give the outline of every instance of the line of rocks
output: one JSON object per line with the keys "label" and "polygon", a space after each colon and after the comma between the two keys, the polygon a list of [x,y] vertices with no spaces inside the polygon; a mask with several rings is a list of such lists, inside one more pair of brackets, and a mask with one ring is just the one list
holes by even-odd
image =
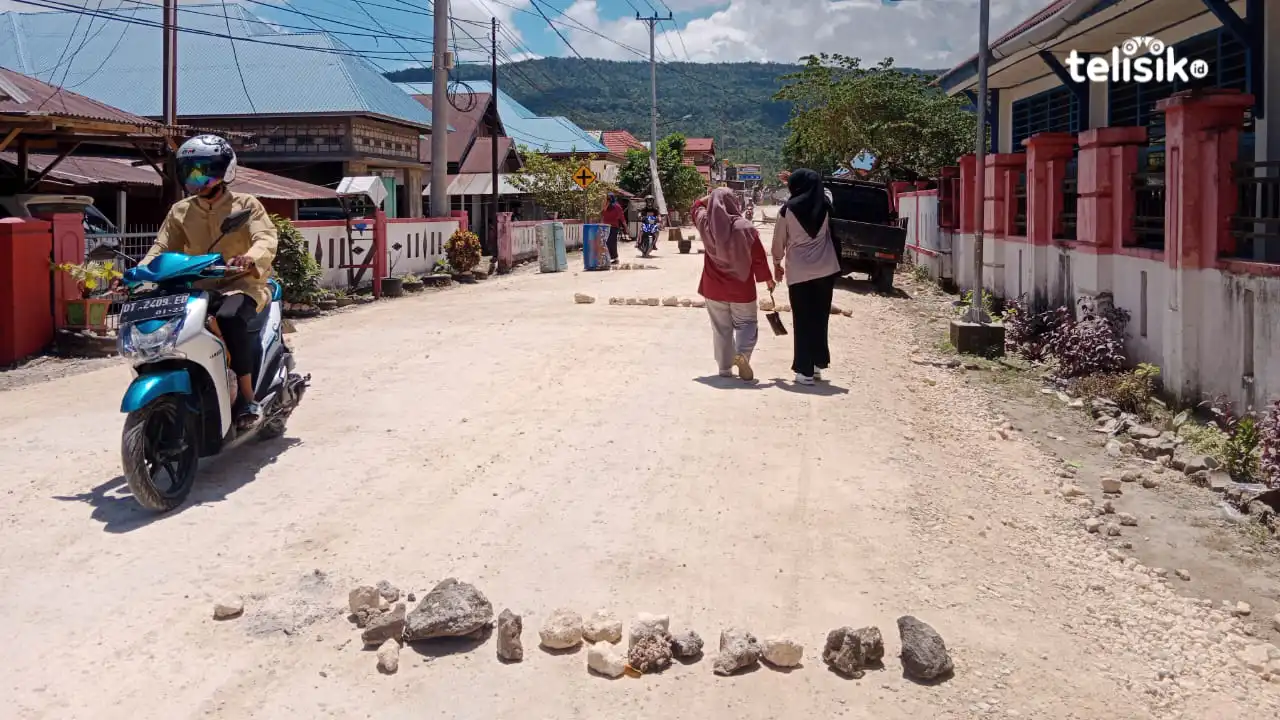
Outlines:
{"label": "line of rocks", "polygon": [[[611,297],[608,304],[615,306],[641,306],[690,307],[701,308],[705,307],[705,301],[701,299],[682,298],[675,296],[669,296],[665,298],[651,297]],[[766,312],[791,312],[790,305],[783,303],[775,304],[772,300],[765,298],[758,301],[759,308]],[[596,300],[595,296],[584,293],[574,293],[574,300],[575,304],[594,304]],[[852,311],[843,309],[836,305],[831,305],[830,314],[852,317]]]}
{"label": "line of rocks", "polygon": [[[376,649],[378,670],[391,675],[399,669],[399,652],[404,644],[451,638],[485,639],[494,626],[493,606],[480,590],[470,584],[449,577],[436,585],[411,612],[401,600],[400,590],[385,580],[375,585],[352,588],[348,597],[349,619],[360,628],[364,649]],[[551,654],[571,653],[586,643],[588,672],[608,678],[660,673],[677,660],[687,665],[702,658],[704,642],[695,630],[672,633],[668,614],[639,613],[628,625],[626,648],[622,649],[623,623],[612,612],[601,608],[585,618],[570,607],[554,609],[538,631],[539,646]],[[761,641],[745,628],[733,627],[722,630],[712,672],[725,677],[755,669],[761,662],[778,670],[800,668],[806,648],[789,634],[768,637]],[[953,663],[941,636],[929,625],[911,616],[902,616],[897,622],[902,645],[900,657],[906,677],[922,682],[942,680],[953,674]],[[861,678],[867,670],[882,669],[885,647],[878,627],[842,627],[828,633],[822,655],[823,662],[845,677]],[[522,617],[505,608],[496,621],[496,654],[503,663],[520,663],[524,658]]]}

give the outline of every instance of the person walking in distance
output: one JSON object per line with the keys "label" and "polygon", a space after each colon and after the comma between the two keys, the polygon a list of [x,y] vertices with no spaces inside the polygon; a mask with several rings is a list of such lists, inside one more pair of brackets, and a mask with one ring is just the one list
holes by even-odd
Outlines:
{"label": "person walking in distance", "polygon": [[793,368],[797,384],[812,385],[829,365],[828,325],[835,280],[840,272],[839,261],[830,235],[829,220],[830,205],[819,174],[811,169],[796,169],[788,178],[790,197],[780,211],[773,238],[774,277],[779,284],[786,278],[794,317],[794,332]]}
{"label": "person walking in distance", "polygon": [[618,239],[620,234],[625,226],[625,211],[614,194],[609,194],[601,214],[602,222],[610,227],[607,243],[611,264],[618,264]]}
{"label": "person walking in distance", "polygon": [[737,196],[728,188],[717,188],[709,195],[695,202],[692,209],[692,218],[702,240],[704,248],[704,266],[698,291],[705,299],[713,330],[714,348],[720,376],[730,378],[736,365],[740,379],[750,381],[755,377],[749,361],[758,339],[756,283],[763,281],[771,292],[776,285],[770,276],[766,254],[754,225],[743,217]]}

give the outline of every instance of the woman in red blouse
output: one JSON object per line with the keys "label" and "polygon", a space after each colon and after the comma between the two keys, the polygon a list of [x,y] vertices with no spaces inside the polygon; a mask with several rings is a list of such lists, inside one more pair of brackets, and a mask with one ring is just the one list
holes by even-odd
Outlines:
{"label": "woman in red blouse", "polygon": [[692,209],[692,219],[700,234],[704,248],[704,266],[698,291],[705,299],[713,330],[715,354],[721,376],[730,378],[736,365],[740,379],[751,381],[754,377],[750,359],[758,338],[758,321],[756,283],[764,282],[771,293],[775,285],[768,266],[767,256],[754,225],[743,216],[737,195],[727,188],[717,188],[709,195],[695,202]]}

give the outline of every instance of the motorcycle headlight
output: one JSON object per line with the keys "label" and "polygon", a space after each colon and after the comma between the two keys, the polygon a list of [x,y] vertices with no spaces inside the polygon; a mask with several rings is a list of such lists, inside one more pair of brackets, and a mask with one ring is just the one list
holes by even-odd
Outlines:
{"label": "motorcycle headlight", "polygon": [[123,326],[118,335],[118,348],[121,356],[128,358],[155,359],[174,351],[186,316],[180,316],[164,321],[151,321]]}

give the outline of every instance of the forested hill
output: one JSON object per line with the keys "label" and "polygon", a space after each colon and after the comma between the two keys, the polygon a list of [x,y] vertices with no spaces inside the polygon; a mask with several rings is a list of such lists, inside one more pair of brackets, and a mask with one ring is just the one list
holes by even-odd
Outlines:
{"label": "forested hill", "polygon": [[[781,76],[800,70],[799,66],[761,63],[664,63],[657,67],[661,134],[679,131],[689,136],[716,137],[719,154],[731,160],[751,162],[777,162],[785,135],[784,123],[789,119],[790,105],[771,99],[781,84]],[[547,58],[500,66],[499,77],[500,88],[539,115],[566,116],[585,130],[627,129],[643,141],[650,135],[650,72],[649,63]],[[430,82],[431,70],[418,68],[387,74],[395,82]],[[489,80],[489,66],[462,65],[454,73],[455,78]]]}
{"label": "forested hill", "polygon": [[[786,75],[800,71],[802,66],[772,63],[665,63],[658,65],[659,135],[680,131],[689,137],[715,137],[719,157],[739,162],[763,163],[768,173],[779,165],[791,104],[772,100]],[[500,88],[539,115],[565,116],[586,130],[627,129],[643,142],[650,135],[650,67],[648,63],[569,58],[544,58],[499,66]],[[387,74],[395,82],[431,82],[430,68],[413,68]],[[461,65],[454,72],[455,79],[489,80],[491,71],[488,65]]]}

